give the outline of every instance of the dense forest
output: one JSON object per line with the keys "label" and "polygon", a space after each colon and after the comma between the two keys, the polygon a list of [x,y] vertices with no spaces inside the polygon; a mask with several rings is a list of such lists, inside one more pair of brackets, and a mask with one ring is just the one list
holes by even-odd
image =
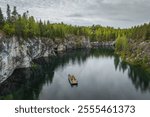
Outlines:
{"label": "dense forest", "polygon": [[94,25],[90,27],[80,26],[75,26],[67,25],[63,23],[51,24],[50,21],[40,21],[42,20],[36,21],[33,16],[29,16],[29,12],[28,11],[24,13],[21,15],[18,13],[16,7],[13,8],[13,11],[10,10],[10,6],[8,4],[7,6],[7,16],[5,19],[4,17],[1,10],[0,11],[0,25],[1,29],[6,35],[10,36],[15,35],[19,37],[27,38],[36,37],[47,37],[53,39],[54,37],[58,37],[63,38],[66,36],[71,34],[76,35],[80,35],[89,36],[92,42],[93,41],[104,41],[115,40],[119,33],[120,34],[127,33],[127,30],[113,29],[115,28],[109,27],[103,27],[99,25],[95,26]]}
{"label": "dense forest", "polygon": [[77,26],[67,25],[62,22],[63,23],[50,23],[50,21],[40,21],[42,20],[37,21],[33,16],[29,16],[29,11],[24,12],[22,15],[17,12],[17,8],[14,6],[12,12],[9,5],[7,5],[7,13],[6,11],[7,16],[5,18],[2,11],[0,7],[0,28],[1,32],[5,33],[7,36],[11,36],[15,35],[19,37],[25,38],[38,37],[47,37],[52,39],[55,37],[59,37],[63,38],[68,35],[82,35],[90,37],[91,41],[109,41],[114,40],[121,37],[126,38],[148,40],[150,40],[150,22],[149,24],[145,24],[140,26],[136,26],[128,29],[119,29],[121,28],[116,29],[112,27],[104,27],[100,25],[86,26]]}
{"label": "dense forest", "polygon": [[68,25],[63,23],[52,23],[49,21],[35,20],[35,18],[34,17],[29,15],[29,11],[24,12],[23,14],[19,14],[16,7],[14,6],[12,10],[11,10],[9,5],[7,5],[6,16],[5,18],[2,11],[0,7],[0,33],[5,35],[8,36],[16,36],[19,38],[27,39],[37,37],[45,37],[49,39],[53,39],[53,40],[57,37],[63,39],[67,36],[70,35],[85,36],[90,38],[90,41],[99,42],[116,41],[116,48],[115,48],[118,53],[120,52],[123,57],[127,56],[125,55],[130,55],[131,49],[132,48],[131,44],[129,44],[131,40],[135,42],[150,41],[150,23],[146,23],[142,25],[136,26],[126,29],[122,29],[118,28],[118,29],[111,27],[105,27],[100,25],[86,26],[76,26]]}

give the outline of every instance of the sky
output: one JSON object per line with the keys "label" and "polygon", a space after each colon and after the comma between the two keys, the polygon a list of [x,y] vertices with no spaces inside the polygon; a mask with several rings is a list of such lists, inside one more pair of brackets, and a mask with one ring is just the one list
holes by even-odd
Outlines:
{"label": "sky", "polygon": [[5,15],[6,13],[6,7],[8,3],[12,9],[14,5],[15,6],[16,6],[19,13],[22,13],[28,10],[30,14],[34,16],[38,21],[40,19],[45,20],[50,20],[50,22],[54,23],[63,22],[68,24],[84,26],[89,26],[95,24],[95,25],[99,24],[99,25],[117,27],[123,28],[127,28],[133,26],[142,24],[148,22],[150,22],[150,0],[0,0],[0,6],[4,12]]}

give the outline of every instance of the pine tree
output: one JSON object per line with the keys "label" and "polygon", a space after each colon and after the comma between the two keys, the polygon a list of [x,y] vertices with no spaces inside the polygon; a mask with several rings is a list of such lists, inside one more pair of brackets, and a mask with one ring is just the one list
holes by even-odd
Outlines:
{"label": "pine tree", "polygon": [[3,26],[4,22],[4,16],[3,16],[1,8],[0,9],[0,28]]}
{"label": "pine tree", "polygon": [[23,27],[22,20],[20,16],[17,21],[15,23],[15,33],[17,37],[18,35],[18,38],[22,37]]}
{"label": "pine tree", "polygon": [[12,13],[12,22],[15,22],[16,21],[18,17],[18,13],[15,5]]}
{"label": "pine tree", "polygon": [[7,19],[9,23],[11,20],[11,12],[10,7],[7,3],[7,13],[6,11],[7,15]]}

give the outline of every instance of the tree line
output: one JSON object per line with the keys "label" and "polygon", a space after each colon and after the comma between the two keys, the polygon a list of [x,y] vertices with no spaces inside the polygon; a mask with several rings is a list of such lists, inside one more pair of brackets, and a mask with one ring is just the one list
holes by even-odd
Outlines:
{"label": "tree line", "polygon": [[121,30],[117,30],[112,27],[105,27],[98,25],[95,26],[95,25],[87,27],[85,26],[77,26],[67,25],[62,22],[63,23],[50,23],[50,21],[40,21],[42,20],[36,21],[35,18],[33,16],[29,16],[29,12],[27,11],[22,14],[22,15],[17,12],[17,9],[14,5],[13,10],[11,10],[9,5],[7,5],[7,10],[6,12],[7,16],[8,17],[4,18],[1,8],[0,9],[0,28],[7,36],[11,36],[15,35],[19,37],[25,38],[38,37],[45,37],[53,39],[53,38],[57,37],[64,38],[68,35],[81,35],[90,37],[91,41],[104,41],[115,40],[116,36],[117,38],[118,33],[122,33],[125,32]]}
{"label": "tree line", "polygon": [[139,26],[132,27],[127,29],[119,29],[121,28],[116,29],[112,27],[105,27],[100,25],[86,26],[75,26],[64,24],[63,22],[61,23],[50,23],[50,21],[43,21],[41,20],[37,21],[34,17],[29,15],[29,11],[24,12],[23,14],[19,14],[15,5],[12,10],[11,10],[9,5],[7,3],[7,7],[6,16],[5,18],[2,11],[0,7],[0,32],[2,32],[8,36],[12,36],[14,35],[20,38],[20,37],[25,39],[29,38],[38,37],[46,37],[50,39],[54,39],[57,37],[62,38],[62,39],[68,36],[69,35],[86,36],[90,38],[91,41],[100,41],[98,42],[104,41],[102,42],[109,41],[116,41],[119,46],[116,48],[122,50],[122,48],[128,47],[120,44],[126,43],[127,45],[128,39],[143,40],[150,40],[150,23]]}

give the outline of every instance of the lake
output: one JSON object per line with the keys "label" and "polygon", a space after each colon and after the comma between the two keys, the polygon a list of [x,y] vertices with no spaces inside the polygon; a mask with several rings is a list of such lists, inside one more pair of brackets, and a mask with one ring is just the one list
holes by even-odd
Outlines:
{"label": "lake", "polygon": [[[150,74],[145,71],[144,69],[130,65],[121,60],[120,56],[115,55],[113,49],[109,48],[99,48],[101,49],[82,50],[70,51],[63,53],[58,53],[57,56],[50,57],[33,60],[33,64],[31,68],[16,69],[12,75],[4,82],[0,86],[0,99],[11,99],[16,100],[20,99],[25,100],[37,100],[35,99],[44,100],[77,100],[125,100],[150,99]],[[78,86],[71,86],[68,80],[68,74],[74,74],[78,81]]]}

